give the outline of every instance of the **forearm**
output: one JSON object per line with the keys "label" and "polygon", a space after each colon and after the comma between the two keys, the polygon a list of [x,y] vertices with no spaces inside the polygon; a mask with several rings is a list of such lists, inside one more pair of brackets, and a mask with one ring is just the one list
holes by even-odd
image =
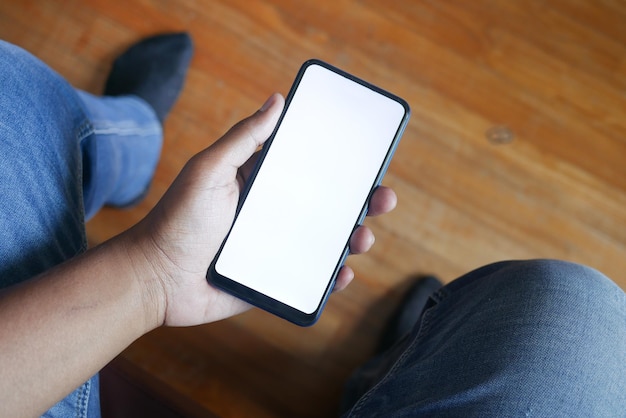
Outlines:
{"label": "forearm", "polygon": [[38,416],[94,374],[138,337],[158,325],[158,313],[146,311],[146,307],[153,303],[145,281],[150,269],[138,248],[142,244],[134,244],[132,233],[126,233],[74,259],[59,266],[34,279],[0,293],[0,416]]}

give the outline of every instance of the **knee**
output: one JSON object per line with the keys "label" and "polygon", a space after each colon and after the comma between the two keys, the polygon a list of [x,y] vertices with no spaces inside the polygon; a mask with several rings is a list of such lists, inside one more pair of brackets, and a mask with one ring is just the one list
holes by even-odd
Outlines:
{"label": "knee", "polygon": [[[490,409],[493,404],[503,408],[523,404],[543,416],[558,414],[588,416],[605,416],[623,409],[624,376],[626,372],[626,352],[623,345],[626,340],[626,297],[621,289],[605,276],[591,268],[567,262],[548,260],[506,262],[490,265],[475,271],[450,284],[440,292],[440,302],[431,309],[427,325],[421,332],[422,344],[431,344],[421,349],[437,366],[451,362],[449,374],[437,372],[429,383],[442,376],[441,387],[453,381],[449,387],[459,405],[466,401],[487,412],[481,415],[508,415],[501,410]],[[572,393],[577,397],[576,402],[571,401]]]}
{"label": "knee", "polygon": [[530,260],[503,263],[500,267],[485,277],[491,297],[497,297],[511,300],[515,299],[528,301],[526,306],[532,306],[536,310],[573,317],[581,313],[581,309],[594,311],[617,310],[623,313],[626,308],[626,295],[614,282],[598,271],[586,266],[569,262],[554,260]]}
{"label": "knee", "polygon": [[[84,113],[75,92],[65,80],[40,60],[25,50],[16,46],[0,40],[0,83],[3,87],[0,91],[0,108],[6,111],[5,114],[17,118],[23,119],[27,116],[38,124],[32,127],[27,125],[21,128],[26,134],[35,135],[49,125],[53,125],[64,118],[68,113],[74,115],[81,120],[85,118]],[[75,123],[76,119],[69,122]]]}
{"label": "knee", "polygon": [[22,95],[31,91],[35,92],[40,86],[36,85],[37,77],[38,73],[45,67],[37,58],[22,48],[0,40],[0,78],[4,87],[2,98],[11,94]]}
{"label": "knee", "polygon": [[[616,396],[623,391],[626,360],[623,341],[626,341],[626,294],[606,276],[591,268],[568,262],[549,260],[533,260],[502,263],[475,282],[477,319],[481,321],[472,334],[485,337],[481,344],[497,348],[497,353],[488,360],[503,377],[512,370],[519,374],[512,381],[502,382],[511,389],[507,393],[522,396],[528,388],[526,399],[543,400],[535,389],[543,385],[552,387],[545,392],[550,394],[545,400],[553,399],[555,404],[567,402],[572,393],[578,392],[585,401],[580,403],[589,408],[604,408],[615,411],[617,406]],[[589,414],[581,411],[581,415],[597,416],[598,409]]]}
{"label": "knee", "polygon": [[504,267],[503,280],[515,281],[515,286],[521,290],[528,286],[532,290],[538,287],[560,291],[570,291],[590,294],[591,293],[603,294],[614,290],[618,287],[607,277],[595,269],[579,264],[559,260],[540,259],[514,262]]}
{"label": "knee", "polygon": [[554,260],[527,260],[523,261],[509,261],[489,265],[474,271],[447,286],[448,291],[463,297],[478,307],[491,305],[495,301],[499,301],[499,305],[519,308],[523,310],[529,309],[546,313],[560,312],[564,315],[576,315],[583,305],[586,309],[602,311],[607,309],[620,310],[623,314],[626,309],[626,295],[618,286],[603,274],[592,268],[569,262]]}

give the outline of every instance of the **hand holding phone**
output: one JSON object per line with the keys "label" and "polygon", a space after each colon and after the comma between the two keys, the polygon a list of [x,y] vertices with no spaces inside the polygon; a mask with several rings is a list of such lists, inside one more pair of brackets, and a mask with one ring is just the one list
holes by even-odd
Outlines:
{"label": "hand holding phone", "polygon": [[349,237],[366,215],[368,199],[382,178],[409,117],[409,106],[401,99],[320,61],[310,60],[303,65],[287,98],[285,109],[273,134],[267,142],[242,196],[236,217],[231,229],[209,269],[207,279],[214,285],[242,299],[300,325],[310,325],[317,320],[349,251]]}

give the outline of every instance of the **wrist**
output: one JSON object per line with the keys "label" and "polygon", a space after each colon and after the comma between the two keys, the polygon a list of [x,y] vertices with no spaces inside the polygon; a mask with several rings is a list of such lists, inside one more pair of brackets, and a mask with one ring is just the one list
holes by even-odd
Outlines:
{"label": "wrist", "polygon": [[144,233],[141,223],[114,238],[120,241],[119,249],[123,254],[128,264],[128,270],[131,276],[130,278],[135,284],[143,314],[144,334],[164,324],[167,302],[164,277],[163,276],[164,269],[158,256],[160,251],[156,247],[148,234]]}

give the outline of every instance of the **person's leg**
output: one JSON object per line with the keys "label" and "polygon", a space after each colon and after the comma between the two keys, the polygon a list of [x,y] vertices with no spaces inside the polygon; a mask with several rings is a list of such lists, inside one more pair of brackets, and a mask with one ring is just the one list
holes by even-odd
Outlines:
{"label": "person's leg", "polygon": [[141,99],[135,96],[107,97],[97,97],[85,92],[77,91],[93,130],[93,134],[82,140],[80,144],[84,160],[84,173],[83,184],[85,212],[86,221],[90,219],[105,205],[125,206],[141,199],[148,188],[159,160],[162,142],[162,128],[153,110]]}
{"label": "person's leg", "polygon": [[78,93],[93,129],[93,134],[82,141],[81,145],[84,161],[84,196],[86,219],[90,219],[104,204],[123,208],[138,203],[146,194],[160,156],[162,141],[162,124],[181,92],[193,52],[192,40],[186,32],[153,36],[136,43],[116,59],[106,82],[104,97],[99,97],[83,92]]}
{"label": "person's leg", "polygon": [[[559,261],[537,260],[494,264],[475,271],[449,284],[436,293],[413,332],[395,347],[397,358],[380,376],[379,381],[349,408],[347,416],[617,416],[626,411],[626,297],[623,291],[601,273],[583,266]],[[379,358],[364,369],[371,368],[381,363]]]}
{"label": "person's leg", "polygon": [[[84,251],[86,246],[82,192],[82,162],[79,142],[92,133],[92,128],[74,91],[66,82],[42,63],[21,49],[0,41],[0,140],[0,228],[3,232],[0,247],[0,287],[7,287],[28,279]],[[69,410],[81,417],[89,412],[99,417],[98,380],[96,375],[65,399],[65,404],[53,408],[50,416],[65,416]]]}
{"label": "person's leg", "polygon": [[[162,139],[160,125],[173,105],[182,87],[192,52],[191,40],[186,33],[153,37],[136,44],[117,60],[107,82],[107,94],[117,96],[100,98],[73,89],[65,80],[40,61],[22,49],[0,41],[0,166],[0,189],[3,198],[0,202],[0,224],[4,238],[0,246],[0,289],[28,279],[86,250],[85,211],[91,216],[105,204],[123,206],[134,203],[143,196],[150,182],[159,156]],[[99,416],[99,388],[97,374],[48,411],[44,416]]]}

